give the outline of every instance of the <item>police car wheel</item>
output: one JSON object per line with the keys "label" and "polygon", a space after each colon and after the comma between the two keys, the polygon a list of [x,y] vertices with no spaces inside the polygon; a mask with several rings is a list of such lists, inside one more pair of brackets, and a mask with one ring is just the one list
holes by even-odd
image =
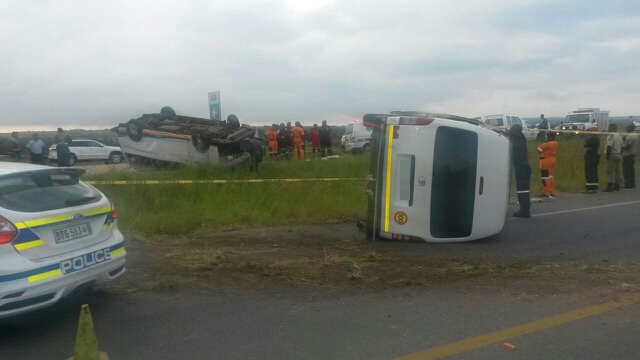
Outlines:
{"label": "police car wheel", "polygon": [[69,160],[69,166],[74,166],[75,162],[76,164],[77,159],[75,155],[72,155]]}
{"label": "police car wheel", "polygon": [[111,154],[109,157],[108,161],[109,163],[118,164],[122,162],[122,155],[118,154]]}

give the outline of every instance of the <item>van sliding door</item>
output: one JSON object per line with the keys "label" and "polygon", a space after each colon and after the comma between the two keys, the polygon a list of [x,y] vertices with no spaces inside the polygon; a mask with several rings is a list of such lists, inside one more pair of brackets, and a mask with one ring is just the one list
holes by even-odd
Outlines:
{"label": "van sliding door", "polygon": [[432,238],[463,238],[471,235],[473,228],[478,149],[478,136],[475,132],[442,126],[437,129],[434,148],[433,171],[431,195],[430,227]]}

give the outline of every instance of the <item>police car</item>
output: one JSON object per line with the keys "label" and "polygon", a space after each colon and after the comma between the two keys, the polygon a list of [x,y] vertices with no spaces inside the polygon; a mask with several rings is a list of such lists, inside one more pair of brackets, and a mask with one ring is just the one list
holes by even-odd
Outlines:
{"label": "police car", "polygon": [[75,290],[103,285],[124,273],[126,253],[122,234],[117,227],[117,212],[112,202],[98,190],[79,180],[85,171],[77,168],[57,168],[18,163],[0,163],[0,318],[16,315],[52,305]]}

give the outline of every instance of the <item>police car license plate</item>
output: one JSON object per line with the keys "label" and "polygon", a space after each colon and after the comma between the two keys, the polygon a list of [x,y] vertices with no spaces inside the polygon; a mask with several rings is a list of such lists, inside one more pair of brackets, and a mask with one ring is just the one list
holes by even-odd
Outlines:
{"label": "police car license plate", "polygon": [[75,225],[56,230],[53,231],[54,236],[56,243],[60,243],[91,235],[92,235],[92,231],[91,227],[89,223],[82,223],[84,224]]}

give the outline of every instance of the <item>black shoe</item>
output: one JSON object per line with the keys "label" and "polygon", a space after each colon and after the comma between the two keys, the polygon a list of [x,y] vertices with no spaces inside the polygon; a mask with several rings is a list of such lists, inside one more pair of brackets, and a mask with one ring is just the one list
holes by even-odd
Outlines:
{"label": "black shoe", "polygon": [[524,211],[520,210],[522,211],[514,212],[513,215],[514,217],[525,218],[530,218],[531,216],[529,211]]}

